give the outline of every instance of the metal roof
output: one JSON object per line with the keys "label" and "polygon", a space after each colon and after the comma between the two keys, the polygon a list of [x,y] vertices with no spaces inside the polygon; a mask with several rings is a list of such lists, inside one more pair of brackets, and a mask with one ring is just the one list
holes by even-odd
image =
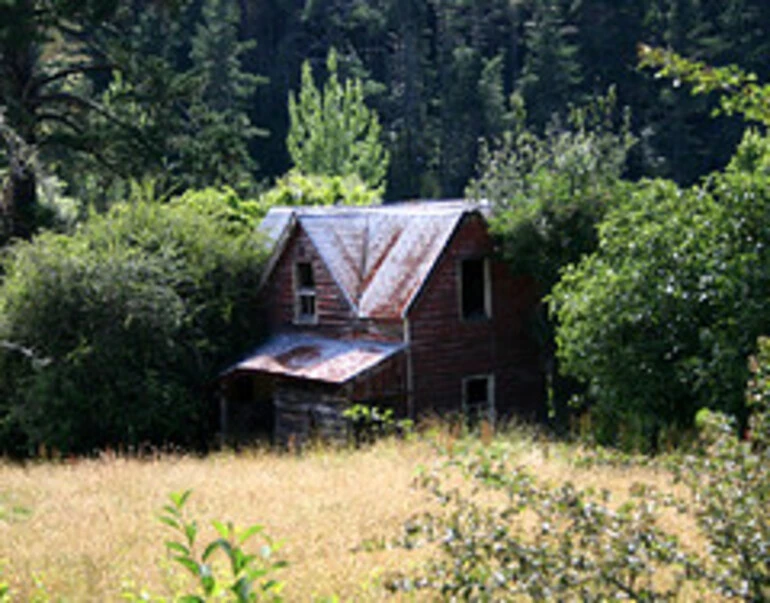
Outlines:
{"label": "metal roof", "polygon": [[259,372],[340,385],[366,372],[405,348],[404,344],[378,342],[363,340],[339,340],[299,334],[282,334],[273,337],[253,352],[246,358],[229,369],[224,373],[230,373],[238,371]]}
{"label": "metal roof", "polygon": [[269,270],[282,252],[289,233],[296,223],[304,229],[356,314],[362,318],[399,318],[404,317],[463,216],[471,212],[487,213],[487,205],[454,200],[409,202],[367,207],[343,206],[271,208],[260,227],[277,246]]}

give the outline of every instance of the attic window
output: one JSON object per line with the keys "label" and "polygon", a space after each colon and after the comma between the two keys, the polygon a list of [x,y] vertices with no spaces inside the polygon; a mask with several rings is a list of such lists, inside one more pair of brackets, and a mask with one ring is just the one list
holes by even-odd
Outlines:
{"label": "attic window", "polygon": [[489,274],[489,261],[485,258],[463,259],[460,264],[460,294],[461,316],[463,320],[472,320],[487,319],[491,317],[491,290]]}
{"label": "attic window", "polygon": [[317,323],[316,296],[315,283],[312,264],[309,262],[298,262],[295,266],[295,314],[297,323]]}

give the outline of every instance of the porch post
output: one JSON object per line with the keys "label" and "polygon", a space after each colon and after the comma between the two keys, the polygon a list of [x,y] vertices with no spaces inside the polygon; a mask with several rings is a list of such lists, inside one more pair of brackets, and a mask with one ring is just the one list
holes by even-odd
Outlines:
{"label": "porch post", "polygon": [[220,446],[224,446],[227,442],[229,429],[228,420],[228,402],[227,397],[225,394],[225,388],[220,384],[217,393],[219,405],[219,421],[220,425],[219,436]]}

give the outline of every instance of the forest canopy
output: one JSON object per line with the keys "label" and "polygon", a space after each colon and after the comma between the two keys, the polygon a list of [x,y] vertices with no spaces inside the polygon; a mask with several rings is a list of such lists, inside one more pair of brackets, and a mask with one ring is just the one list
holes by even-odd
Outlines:
{"label": "forest canopy", "polygon": [[[12,232],[23,236],[44,219],[33,205],[36,191],[76,199],[79,205],[105,206],[126,196],[129,181],[154,180],[161,194],[178,193],[186,188],[228,184],[244,195],[257,193],[296,164],[286,143],[290,125],[289,96],[300,94],[303,64],[320,89],[336,77],[342,85],[357,80],[366,106],[378,116],[380,141],[391,160],[385,178],[385,199],[458,197],[475,174],[481,139],[494,140],[512,126],[511,94],[518,94],[528,108],[526,127],[542,133],[554,117],[616,86],[618,107],[629,106],[633,130],[640,138],[626,165],[628,176],[665,176],[685,185],[726,164],[743,130],[737,119],[711,120],[712,96],[689,97],[637,65],[637,45],[668,46],[713,66],[734,63],[767,81],[770,6],[762,0],[710,3],[687,0],[645,0],[629,4],[596,0],[480,0],[470,3],[458,0],[319,0],[289,4],[228,0],[43,2],[36,0],[9,0],[0,4],[0,99],[3,147],[0,169],[4,172],[6,205],[12,195],[22,207]],[[329,73],[327,58],[332,47],[336,50],[335,73]]]}
{"label": "forest canopy", "polygon": [[[293,3],[227,0],[150,0],[65,2],[5,0],[0,6],[0,243],[5,250],[0,298],[1,352],[0,440],[25,448],[44,441],[63,446],[93,447],[116,438],[131,443],[178,428],[171,399],[193,414],[204,411],[195,395],[223,364],[260,336],[259,313],[246,317],[266,251],[249,230],[270,205],[369,204],[403,199],[472,197],[492,202],[492,229],[512,270],[534,275],[553,312],[537,316],[552,410],[562,412],[573,393],[585,394],[598,418],[613,426],[621,407],[639,437],[655,440],[664,414],[684,430],[702,405],[743,413],[738,384],[746,377],[745,359],[756,336],[764,332],[764,258],[768,152],[764,129],[745,133],[745,120],[768,124],[770,4],[762,0],[705,3],[697,0],[645,0],[625,4],[606,0],[311,0]],[[110,426],[44,419],[88,403],[82,391],[90,375],[106,409],[125,399],[127,412],[114,414]],[[152,413],[134,415],[141,394],[151,401]],[[125,349],[107,345],[113,337],[126,339]],[[147,390],[133,389],[140,373]],[[147,356],[127,354],[135,345]]]}
{"label": "forest canopy", "polygon": [[240,201],[234,193],[208,190],[181,196],[166,204],[138,199],[89,218],[72,234],[46,233],[10,248],[2,265],[4,276],[0,292],[0,451],[17,454],[34,453],[41,444],[65,453],[87,453],[106,446],[173,443],[201,448],[213,430],[212,406],[204,394],[212,379],[235,352],[256,344],[264,332],[256,298],[265,250],[254,226],[262,213],[252,204]]}

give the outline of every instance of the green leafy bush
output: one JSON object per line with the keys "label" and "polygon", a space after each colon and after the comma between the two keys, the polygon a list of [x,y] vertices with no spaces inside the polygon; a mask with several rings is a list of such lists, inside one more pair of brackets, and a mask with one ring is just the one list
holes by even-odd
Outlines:
{"label": "green leafy bush", "polygon": [[644,182],[633,194],[617,203],[600,226],[598,251],[566,269],[550,300],[559,325],[557,333],[558,353],[564,370],[588,384],[598,441],[645,449],[656,445],[666,430],[691,428],[697,409],[705,407],[724,411],[744,422],[747,417],[742,390],[748,376],[745,361],[759,335],[770,329],[767,294],[770,276],[766,268],[770,259],[770,178],[755,155],[764,148],[754,133],[748,133],[729,168],[696,187],[684,190],[667,181]]}
{"label": "green leafy bush", "polygon": [[767,601],[770,597],[770,469],[770,339],[759,338],[759,353],[750,360],[751,377],[747,390],[747,404],[752,412],[746,431],[741,438],[733,419],[723,414],[703,409],[698,415],[698,425],[701,436],[701,446],[698,452],[675,460],[671,467],[677,480],[687,486],[691,494],[688,510],[695,518],[708,542],[703,570],[717,593],[747,601]]}
{"label": "green leafy bush", "polygon": [[356,174],[345,176],[329,176],[307,175],[293,169],[277,181],[276,186],[264,193],[260,199],[261,206],[265,208],[276,206],[355,205],[367,206],[381,203],[381,192],[367,187]]}
{"label": "green leafy bush", "polygon": [[606,211],[614,205],[617,198],[628,193],[629,183],[622,180],[629,150],[636,142],[630,131],[630,117],[626,112],[619,121],[616,117],[616,96],[613,88],[606,95],[583,107],[573,107],[566,122],[552,121],[541,136],[525,128],[526,116],[524,104],[515,105],[516,129],[505,133],[499,144],[493,147],[482,146],[479,169],[480,176],[470,184],[466,192],[469,198],[489,201],[493,209],[491,227],[502,243],[503,254],[515,272],[533,275],[547,292],[556,283],[564,266],[595,250],[597,241],[596,226]]}
{"label": "green leafy bush", "polygon": [[396,435],[406,435],[412,431],[414,423],[409,419],[396,419],[393,409],[361,404],[355,404],[343,412],[343,416],[348,420],[353,444],[357,446],[374,443],[378,438]]}
{"label": "green leafy bush", "polygon": [[[419,479],[443,509],[410,520],[399,545],[410,548],[432,542],[440,547],[440,557],[419,574],[397,576],[389,584],[396,591],[427,589],[444,599],[490,601],[523,600],[606,601],[610,600],[669,601],[715,596],[757,602],[770,599],[770,340],[761,339],[759,355],[751,361],[753,376],[747,388],[752,410],[747,438],[740,438],[733,420],[710,410],[699,413],[700,442],[692,452],[675,454],[661,463],[642,457],[645,465],[655,464],[658,471],[669,471],[671,487],[660,490],[644,484],[633,485],[625,498],[613,497],[609,491],[578,487],[573,483],[552,484],[538,478],[533,471],[518,464],[515,444],[499,440],[489,447],[470,443],[447,450],[443,461]],[[689,547],[662,526],[661,512],[674,509],[688,524],[693,521],[706,546]],[[593,462],[635,466],[639,460],[603,451]],[[465,479],[458,486],[458,475]]]}
{"label": "green leafy bush", "polygon": [[36,450],[41,444],[65,453],[90,451],[105,446],[173,443],[200,446],[211,431],[212,410],[205,400],[205,390],[225,363],[259,339],[262,331],[256,296],[265,252],[255,229],[258,212],[248,204],[242,204],[229,192],[202,191],[164,204],[139,201],[116,206],[104,216],[92,216],[71,235],[46,233],[9,249],[3,264],[5,275],[0,291],[0,449],[19,454]]}
{"label": "green leafy bush", "polygon": [[[513,272],[534,277],[542,295],[548,294],[559,279],[564,268],[596,250],[598,239],[597,226],[607,211],[634,186],[622,179],[629,150],[636,141],[630,133],[630,121],[627,112],[618,120],[614,90],[610,89],[606,95],[583,107],[573,107],[565,123],[554,119],[542,135],[526,128],[526,116],[523,103],[514,103],[515,129],[504,134],[501,143],[494,148],[482,146],[478,179],[471,183],[466,193],[470,198],[489,201],[492,209],[490,225],[499,242],[502,254]],[[544,352],[544,365],[549,391],[550,414],[557,429],[567,427],[568,401],[581,386],[565,376],[554,355],[554,317],[539,312],[532,317],[531,330]]]}
{"label": "green leafy bush", "polygon": [[[675,599],[695,565],[688,555],[682,551],[677,539],[665,533],[656,523],[658,504],[654,493],[639,487],[623,505],[611,500],[609,492],[577,487],[573,482],[554,486],[538,479],[533,471],[515,464],[515,449],[499,440],[495,445],[455,448],[443,464],[422,476],[422,483],[443,507],[441,511],[418,517],[408,524],[401,544],[408,548],[431,542],[439,545],[442,556],[417,576],[399,576],[389,583],[393,590],[429,589],[447,600],[501,601],[506,600],[564,600],[601,601],[627,599],[650,601]],[[665,571],[671,578],[660,585],[655,577]],[[470,483],[465,486],[457,486],[457,473]]]}
{"label": "green leafy bush", "polygon": [[[276,571],[286,566],[286,562],[272,559],[280,546],[264,533],[264,527],[256,523],[240,531],[230,523],[226,525],[218,521],[211,522],[219,537],[200,548],[198,544],[198,523],[186,517],[185,506],[192,491],[188,490],[181,493],[171,493],[170,504],[165,505],[160,520],[175,531],[179,539],[167,541],[166,546],[172,560],[189,572],[198,582],[199,594],[187,594],[177,599],[182,603],[203,603],[209,600],[226,600],[241,603],[264,601],[280,602],[283,583],[273,577]],[[246,552],[244,546],[256,535],[262,536],[264,543],[256,554]],[[213,560],[217,552],[224,554],[227,570],[222,570]]]}

